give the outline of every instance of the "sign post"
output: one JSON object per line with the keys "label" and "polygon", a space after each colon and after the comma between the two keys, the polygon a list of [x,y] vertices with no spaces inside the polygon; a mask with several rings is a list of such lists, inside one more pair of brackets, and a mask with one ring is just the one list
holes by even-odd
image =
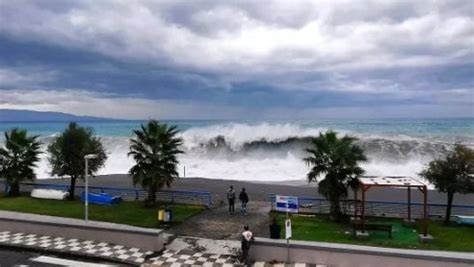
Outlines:
{"label": "sign post", "polygon": [[289,241],[292,235],[292,230],[291,221],[289,217],[289,213],[298,213],[298,199],[297,197],[276,195],[275,198],[275,204],[276,210],[282,212],[286,212],[285,229],[285,237],[287,241],[287,263],[289,263]]}
{"label": "sign post", "polygon": [[290,220],[287,216],[287,219],[285,221],[285,237],[288,241],[292,236],[292,231],[291,218]]}
{"label": "sign post", "polygon": [[289,217],[287,212],[287,219],[285,221],[285,236],[287,243],[287,263],[289,263],[289,241],[292,235],[292,231],[291,220],[290,221]]}

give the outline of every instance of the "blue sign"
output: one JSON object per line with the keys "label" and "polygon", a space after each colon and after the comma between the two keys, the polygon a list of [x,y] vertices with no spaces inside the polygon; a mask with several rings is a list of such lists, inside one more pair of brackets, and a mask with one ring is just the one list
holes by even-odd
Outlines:
{"label": "blue sign", "polygon": [[297,197],[276,195],[275,198],[275,206],[277,211],[283,212],[294,213],[298,213],[298,207],[299,207],[298,203],[298,199]]}

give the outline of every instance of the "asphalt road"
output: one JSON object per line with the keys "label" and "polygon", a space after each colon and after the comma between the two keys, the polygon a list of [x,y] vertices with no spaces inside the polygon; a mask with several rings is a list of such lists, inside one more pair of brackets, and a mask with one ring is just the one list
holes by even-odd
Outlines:
{"label": "asphalt road", "polygon": [[0,250],[0,267],[23,266],[36,266],[40,267],[53,266],[65,266],[88,267],[98,267],[121,266],[128,266],[104,261],[98,262],[93,260],[89,260],[85,258],[74,257],[53,255],[45,253],[34,252],[30,251],[24,251],[2,247]]}

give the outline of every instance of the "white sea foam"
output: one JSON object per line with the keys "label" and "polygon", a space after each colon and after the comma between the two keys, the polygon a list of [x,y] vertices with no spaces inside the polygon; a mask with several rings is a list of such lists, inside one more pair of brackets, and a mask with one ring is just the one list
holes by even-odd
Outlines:
{"label": "white sea foam", "polygon": [[228,123],[223,125],[217,125],[199,128],[192,128],[183,132],[181,135],[187,149],[193,149],[199,147],[215,137],[222,136],[230,147],[234,150],[238,150],[245,144],[254,141],[264,140],[271,141],[282,141],[291,137],[304,137],[315,136],[327,130],[326,128],[305,128],[299,125],[287,123],[285,124],[277,124],[263,123],[256,125],[252,125],[240,123]]}
{"label": "white sea foam", "polygon": [[[250,181],[273,181],[304,180],[309,169],[301,159],[305,156],[303,148],[307,145],[308,137],[315,136],[327,128],[309,127],[293,124],[276,124],[264,123],[256,125],[233,123],[224,124],[190,129],[184,131],[179,135],[183,138],[185,154],[180,156],[179,172],[182,176],[186,167],[186,177],[198,177],[245,180]],[[432,159],[441,156],[449,147],[445,144],[430,140],[404,135],[392,135],[368,134],[337,130],[341,135],[348,134],[355,136],[360,139],[359,143],[366,151],[369,161],[361,164],[368,175],[407,175],[417,177],[424,165]],[[134,161],[127,155],[129,148],[129,137],[119,137],[101,136],[109,158],[98,174],[108,174],[127,173]],[[41,160],[36,171],[39,178],[51,177],[46,153],[41,155]],[[43,142],[47,143],[51,140],[51,136],[42,138]],[[47,149],[45,144],[42,149]]]}

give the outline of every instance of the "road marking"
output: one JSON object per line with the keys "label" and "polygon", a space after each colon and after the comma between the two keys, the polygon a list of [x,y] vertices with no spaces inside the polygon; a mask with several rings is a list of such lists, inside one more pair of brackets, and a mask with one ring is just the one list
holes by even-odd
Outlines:
{"label": "road marking", "polygon": [[31,258],[30,260],[36,262],[53,264],[65,266],[84,267],[107,267],[116,266],[114,265],[99,264],[93,263],[85,262],[70,260],[46,256],[40,256],[35,258]]}

